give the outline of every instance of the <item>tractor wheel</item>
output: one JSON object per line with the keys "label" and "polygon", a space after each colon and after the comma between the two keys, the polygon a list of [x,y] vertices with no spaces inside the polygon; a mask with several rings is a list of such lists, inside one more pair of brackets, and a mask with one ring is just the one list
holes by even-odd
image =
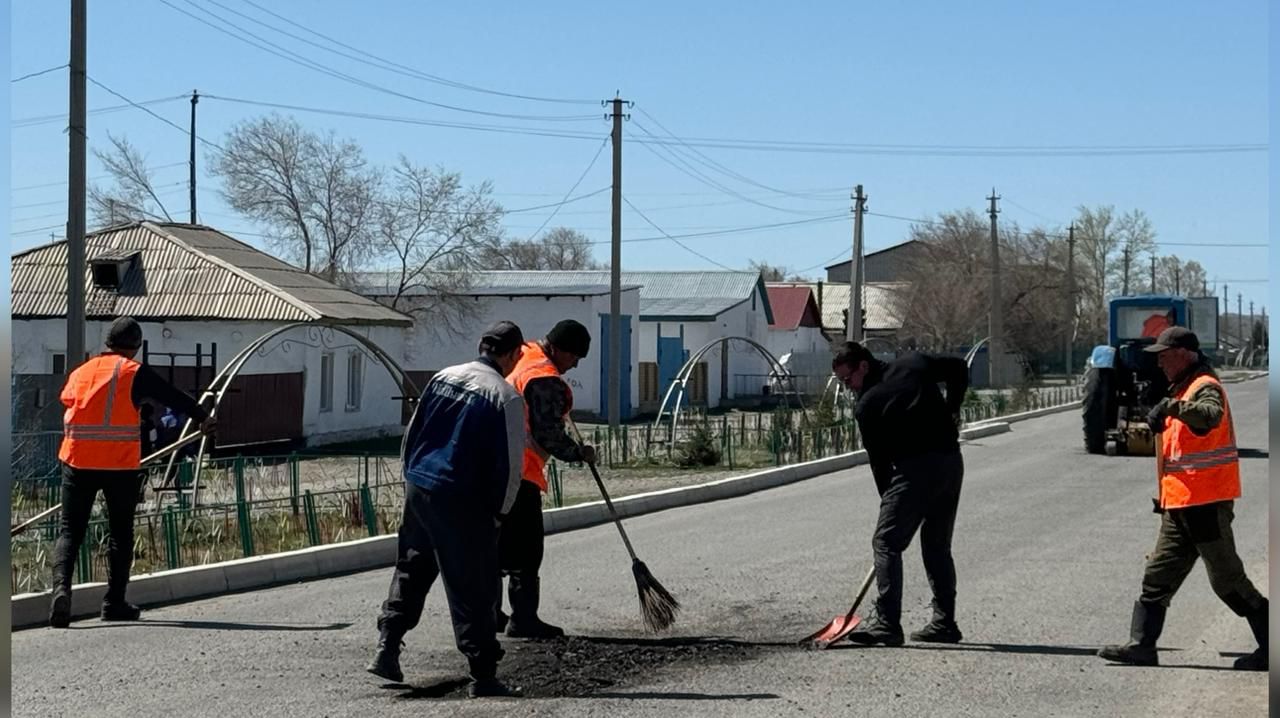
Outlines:
{"label": "tractor wheel", "polygon": [[1112,407],[1114,401],[1111,370],[1094,368],[1088,371],[1083,401],[1083,428],[1085,448],[1089,453],[1098,454],[1105,453],[1106,433],[1110,426],[1110,418],[1113,413]]}

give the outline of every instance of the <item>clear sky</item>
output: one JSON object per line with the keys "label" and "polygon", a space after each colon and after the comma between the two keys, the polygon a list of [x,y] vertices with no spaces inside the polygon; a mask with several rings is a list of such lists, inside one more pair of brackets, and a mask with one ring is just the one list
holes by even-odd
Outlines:
{"label": "clear sky", "polygon": [[[821,266],[847,257],[851,234],[849,189],[863,183],[872,213],[921,218],[966,207],[983,212],[992,186],[1002,196],[1000,220],[1062,228],[1081,204],[1145,210],[1154,223],[1163,252],[1202,262],[1212,282],[1225,280],[1249,302],[1267,304],[1268,249],[1214,245],[1267,242],[1267,153],[1260,150],[1206,153],[1096,153],[1100,147],[1262,146],[1268,143],[1268,10],[1264,0],[1217,3],[1165,2],[793,3],[784,10],[772,3],[456,3],[270,0],[89,0],[89,77],[136,102],[178,97],[196,88],[204,95],[457,123],[521,128],[518,135],[294,112],[305,125],[356,139],[374,162],[391,163],[398,155],[461,172],[467,182],[493,181],[497,197],[508,210],[559,202],[581,176],[576,196],[610,185],[609,149],[583,174],[610,129],[598,101],[620,93],[636,103],[625,129],[628,140],[667,129],[683,138],[863,145],[841,153],[702,147],[698,150],[741,177],[693,165],[723,190],[685,174],[661,148],[624,141],[623,194],[670,235],[814,220],[760,231],[692,237],[681,241],[720,265],[738,268],[757,258],[819,276]],[[11,84],[11,246],[14,251],[48,241],[65,223],[66,138],[63,118],[20,126],[25,118],[66,115],[68,78],[64,69]],[[137,108],[90,115],[89,147],[105,146],[107,132],[125,135],[145,152],[174,219],[186,220],[186,134]],[[15,2],[11,19],[11,78],[67,62],[69,2]],[[588,100],[589,104],[540,102],[460,89],[363,64],[278,33],[245,16],[363,59],[358,50],[446,80],[519,95]],[[579,228],[597,241],[597,257],[607,259],[610,203],[606,192],[562,206],[550,224]],[[624,244],[623,267],[709,269],[717,265],[666,240]],[[223,100],[201,99],[198,135],[218,143],[232,124],[272,110]],[[219,201],[216,179],[200,173],[200,220],[233,233],[260,231]],[[872,214],[864,225],[868,251],[901,242],[909,224]],[[391,91],[376,91],[301,66],[232,37],[275,43],[315,64]],[[509,214],[505,223],[512,236],[532,234],[550,215],[549,209]],[[147,107],[185,129],[191,105],[176,99]],[[623,218],[624,240],[660,234],[629,208]],[[581,116],[570,120],[501,118],[430,106],[428,102],[511,115]],[[972,153],[972,148],[1081,147],[1088,153],[1057,157],[1038,149]],[[123,101],[90,83],[89,108],[120,106]],[[334,47],[309,29],[356,49]],[[265,14],[254,3],[306,28]],[[228,30],[221,33],[180,10]],[[90,178],[103,174],[91,157]]]}

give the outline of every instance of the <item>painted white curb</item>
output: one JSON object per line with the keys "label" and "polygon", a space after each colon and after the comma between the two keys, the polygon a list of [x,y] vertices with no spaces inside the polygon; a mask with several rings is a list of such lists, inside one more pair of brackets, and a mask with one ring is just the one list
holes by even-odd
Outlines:
{"label": "painted white curb", "polygon": [[[393,534],[293,551],[135,576],[130,580],[128,599],[141,607],[162,605],[291,583],[389,567],[395,563],[397,539]],[[745,495],[865,464],[867,460],[865,451],[858,451],[694,485],[617,498],[612,504],[622,518]],[[544,532],[551,534],[595,526],[612,520],[604,501],[599,501],[543,511]],[[12,629],[47,626],[50,597],[48,592],[15,595],[11,601]],[[107,587],[105,582],[73,586],[72,617],[77,618],[96,616]],[[1008,422],[994,422],[963,429],[961,440],[970,440],[1011,431]]]}

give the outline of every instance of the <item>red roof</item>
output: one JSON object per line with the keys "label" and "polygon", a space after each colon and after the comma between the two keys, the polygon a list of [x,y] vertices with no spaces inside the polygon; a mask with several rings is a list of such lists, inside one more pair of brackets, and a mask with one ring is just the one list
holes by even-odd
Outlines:
{"label": "red roof", "polygon": [[811,288],[806,286],[766,286],[768,297],[773,310],[774,322],[769,325],[773,329],[795,329],[801,326],[812,327],[820,327],[821,323],[818,308]]}

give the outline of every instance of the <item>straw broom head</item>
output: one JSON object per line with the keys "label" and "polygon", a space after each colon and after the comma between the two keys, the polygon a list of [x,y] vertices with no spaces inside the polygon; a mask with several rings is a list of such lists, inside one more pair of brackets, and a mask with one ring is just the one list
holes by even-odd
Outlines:
{"label": "straw broom head", "polygon": [[642,561],[635,559],[632,568],[637,587],[643,620],[650,632],[656,633],[667,629],[673,624],[680,607],[676,600],[657,580]]}

